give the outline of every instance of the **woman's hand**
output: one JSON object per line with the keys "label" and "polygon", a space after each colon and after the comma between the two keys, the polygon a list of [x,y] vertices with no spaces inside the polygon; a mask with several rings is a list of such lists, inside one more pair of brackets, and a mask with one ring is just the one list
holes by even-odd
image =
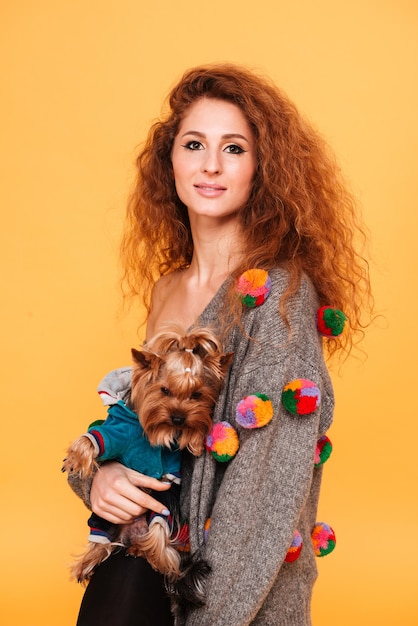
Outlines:
{"label": "woman's hand", "polygon": [[171,486],[154,478],[151,478],[133,470],[129,469],[117,462],[110,462],[101,466],[94,476],[90,496],[91,504],[93,512],[112,523],[119,524],[128,523],[149,509],[159,513],[165,514],[163,505],[145,492],[137,487],[162,491],[168,490]]}

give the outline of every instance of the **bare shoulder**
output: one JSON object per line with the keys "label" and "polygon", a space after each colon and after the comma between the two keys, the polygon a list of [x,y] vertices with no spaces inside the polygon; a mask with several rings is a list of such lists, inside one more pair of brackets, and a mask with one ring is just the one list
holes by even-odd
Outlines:
{"label": "bare shoulder", "polygon": [[168,290],[173,288],[178,284],[180,275],[180,271],[178,270],[162,276],[158,279],[153,288],[152,295],[152,302],[156,299],[164,297],[164,293]]}
{"label": "bare shoulder", "polygon": [[178,291],[180,278],[180,271],[176,271],[159,278],[155,284],[151,296],[151,315],[155,312],[159,312],[159,310],[164,304],[168,300]]}
{"label": "bare shoulder", "polygon": [[179,293],[179,273],[178,271],[160,277],[154,286],[151,296],[151,309],[147,324],[147,340],[156,333],[163,322],[177,321],[178,313],[178,305],[177,300]]}

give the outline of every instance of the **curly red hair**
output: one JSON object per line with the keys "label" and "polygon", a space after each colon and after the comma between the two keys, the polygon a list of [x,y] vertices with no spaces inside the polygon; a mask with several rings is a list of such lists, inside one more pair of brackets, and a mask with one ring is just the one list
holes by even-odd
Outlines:
{"label": "curly red hair", "polygon": [[[309,276],[317,291],[321,303],[342,309],[349,318],[348,328],[341,337],[327,340],[330,354],[340,347],[349,352],[354,338],[362,335],[364,313],[372,309],[367,261],[356,248],[365,241],[364,232],[357,220],[356,204],[344,181],[334,157],[325,141],[300,114],[289,98],[269,80],[236,65],[224,64],[203,66],[188,70],[169,95],[167,114],[151,128],[146,142],[137,159],[137,180],[128,205],[126,228],[121,247],[125,290],[128,295],[142,294],[148,310],[152,286],[160,276],[189,265],[193,254],[193,243],[186,207],[176,194],[171,157],[173,142],[183,117],[190,106],[200,98],[215,98],[233,103],[241,109],[254,133],[257,156],[257,168],[250,197],[239,215],[243,240],[244,259],[234,273],[235,278],[250,267],[269,269],[280,265],[287,268],[290,275],[289,286],[279,308],[286,317],[286,304],[290,296],[297,291],[303,271]],[[234,285],[232,281],[228,301],[236,321],[240,314],[234,298]]]}

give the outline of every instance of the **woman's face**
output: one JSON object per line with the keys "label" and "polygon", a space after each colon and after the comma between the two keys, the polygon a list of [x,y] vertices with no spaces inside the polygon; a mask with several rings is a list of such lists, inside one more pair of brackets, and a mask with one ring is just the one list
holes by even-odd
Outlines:
{"label": "woman's face", "polygon": [[190,218],[194,216],[204,216],[222,220],[234,218],[247,201],[250,193],[256,166],[255,139],[247,121],[239,107],[232,103],[218,99],[202,98],[190,106],[180,125],[178,133],[174,141],[172,152],[172,162],[177,194],[188,209]]}

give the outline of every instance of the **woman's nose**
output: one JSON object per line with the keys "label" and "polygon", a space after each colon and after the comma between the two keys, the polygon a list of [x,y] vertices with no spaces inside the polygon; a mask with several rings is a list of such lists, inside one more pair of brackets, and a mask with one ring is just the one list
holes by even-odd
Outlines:
{"label": "woman's nose", "polygon": [[202,171],[212,174],[216,174],[220,172],[222,168],[219,154],[215,151],[206,150],[205,157],[202,164]]}

